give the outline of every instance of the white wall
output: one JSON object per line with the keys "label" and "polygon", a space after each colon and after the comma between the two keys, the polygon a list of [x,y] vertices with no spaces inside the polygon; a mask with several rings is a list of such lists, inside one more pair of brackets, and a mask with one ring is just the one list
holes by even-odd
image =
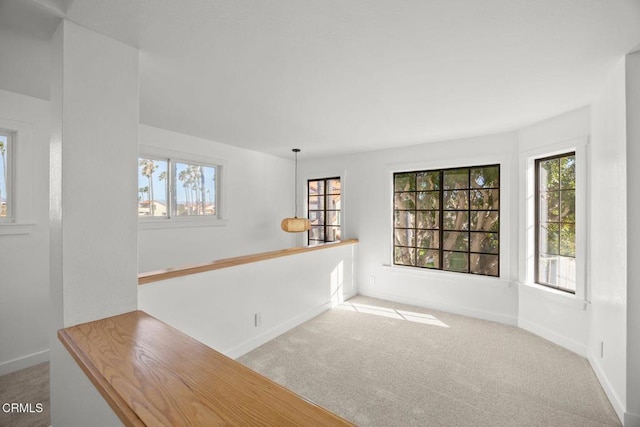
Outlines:
{"label": "white wall", "polygon": [[223,198],[225,202],[226,225],[221,226],[150,229],[140,228],[138,242],[139,272],[153,270],[207,262],[217,259],[290,247],[295,243],[294,236],[280,230],[280,222],[284,217],[293,216],[293,162],[289,159],[281,158],[140,124],[139,129],[139,144],[160,150],[164,149],[224,160]]}
{"label": "white wall", "polygon": [[[589,342],[589,359],[620,418],[622,419],[626,401],[627,301],[627,195],[625,92],[625,63],[622,59],[617,65],[610,78],[591,106],[591,155],[590,186],[591,196],[590,219],[590,277],[592,306]],[[601,342],[603,346],[603,354],[601,357]]]}
{"label": "white wall", "polygon": [[0,58],[2,58],[2,66],[0,66],[0,89],[6,90],[46,100],[49,100],[51,55],[50,46],[50,41],[46,38],[0,26]]}
{"label": "white wall", "polygon": [[[625,418],[625,427],[640,427],[640,272],[633,268],[627,268],[627,404]],[[626,100],[627,134],[627,183],[640,183],[640,119],[640,51],[626,56]],[[640,193],[636,185],[627,184],[627,246],[628,250],[627,259],[628,266],[640,260],[640,228],[637,224],[637,218],[640,211]]]}
{"label": "white wall", "polygon": [[[216,350],[235,358],[257,347],[355,294],[353,275],[353,260],[357,245],[345,245],[223,269],[151,283],[139,286],[139,309],[175,327]],[[260,313],[262,325],[256,327],[254,317],[255,313]]]}
{"label": "white wall", "polygon": [[16,146],[16,180],[17,226],[0,224],[0,375],[17,370],[48,360],[49,286],[48,267],[49,263],[48,254],[49,229],[48,215],[49,121],[49,102],[11,92],[0,90],[0,128],[18,131]]}
{"label": "white wall", "polygon": [[53,37],[51,104],[50,185],[50,289],[52,316],[50,324],[51,412],[53,426],[118,425],[117,417],[60,343],[55,333],[58,329],[135,310],[137,306],[137,223],[135,204],[137,198],[138,82],[138,53],[136,49],[64,20]]}
{"label": "white wall", "polygon": [[[515,325],[518,307],[517,274],[517,140],[515,132],[487,136],[337,157],[301,161],[301,184],[307,179],[340,175],[342,179],[344,236],[360,238],[357,266],[358,288],[360,294],[444,310]],[[397,171],[474,165],[500,162],[501,168],[501,277],[496,278],[391,266],[392,240],[391,220],[392,216],[392,172]]]}
{"label": "white wall", "polygon": [[[531,182],[527,183],[527,175],[534,172],[528,170],[530,158],[553,154],[558,151],[576,150],[576,159],[580,163],[576,172],[578,188],[576,201],[578,226],[576,236],[578,242],[583,242],[586,221],[584,197],[587,193],[587,168],[586,143],[590,131],[589,122],[589,108],[583,108],[539,123],[520,130],[518,134],[520,156],[519,189],[520,218],[519,235],[519,295],[518,326],[552,341],[586,357],[589,332],[589,312],[586,300],[586,278],[583,270],[577,274],[577,289],[575,295],[553,290],[539,285],[534,284],[532,268],[529,255],[535,249],[531,238],[534,233],[526,233],[533,222],[526,212],[529,207],[527,185],[531,188]],[[586,255],[584,247],[577,244],[578,267],[584,267]]]}

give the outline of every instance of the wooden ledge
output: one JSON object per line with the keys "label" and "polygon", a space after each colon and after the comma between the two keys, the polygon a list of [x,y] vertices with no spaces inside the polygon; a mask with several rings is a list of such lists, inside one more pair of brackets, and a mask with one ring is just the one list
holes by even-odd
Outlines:
{"label": "wooden ledge", "polygon": [[346,245],[350,245],[358,243],[358,239],[350,239],[341,241],[312,246],[291,248],[242,256],[217,260],[209,263],[183,267],[166,269],[142,273],[138,275],[138,285],[194,274],[256,262],[281,257]]}
{"label": "wooden ledge", "polygon": [[127,426],[186,425],[219,426],[239,425],[266,426],[318,425],[351,426],[349,422],[310,402],[268,379],[141,311],[140,310],[63,329],[58,332],[59,338],[123,423]]}

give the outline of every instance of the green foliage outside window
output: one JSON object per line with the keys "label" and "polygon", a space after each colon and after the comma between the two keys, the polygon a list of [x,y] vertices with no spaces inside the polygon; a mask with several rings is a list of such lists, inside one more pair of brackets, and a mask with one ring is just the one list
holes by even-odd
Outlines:
{"label": "green foliage outside window", "polygon": [[499,229],[500,169],[498,165],[436,170],[394,173],[394,264],[494,276],[499,276]]}
{"label": "green foliage outside window", "polygon": [[537,217],[536,274],[536,282],[570,292],[575,292],[575,258],[576,254],[575,241],[575,210],[576,168],[575,152],[536,160],[537,209],[536,213]]}

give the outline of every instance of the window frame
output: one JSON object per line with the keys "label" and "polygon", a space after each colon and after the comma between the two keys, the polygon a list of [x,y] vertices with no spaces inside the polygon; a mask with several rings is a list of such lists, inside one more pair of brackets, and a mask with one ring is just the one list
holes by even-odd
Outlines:
{"label": "window frame", "polygon": [[6,138],[7,142],[5,153],[6,165],[6,193],[4,196],[7,204],[6,217],[0,217],[0,225],[12,224],[16,223],[15,190],[16,186],[14,169],[15,163],[15,144],[17,131],[3,128],[0,128],[0,134]]}
{"label": "window frame", "polygon": [[[138,216],[138,229],[150,229],[196,227],[221,226],[226,226],[228,222],[225,186],[226,182],[225,178],[228,171],[228,161],[207,156],[144,145],[140,145],[136,164],[139,169],[139,159],[144,158],[166,161],[168,166],[167,177],[168,181],[167,208],[167,216],[158,217],[144,216]],[[174,214],[177,200],[177,190],[174,163],[180,163],[215,168],[215,191],[216,213],[212,215],[187,215],[179,216]]]}
{"label": "window frame", "polygon": [[[568,304],[580,309],[585,309],[590,300],[591,288],[587,275],[588,267],[591,263],[587,244],[588,240],[587,231],[589,221],[588,217],[589,179],[587,172],[590,167],[590,156],[589,137],[586,135],[578,137],[550,142],[541,142],[530,148],[519,152],[519,170],[523,171],[518,175],[520,213],[518,224],[519,241],[518,246],[518,283],[528,291],[535,292],[551,300]],[[534,277],[535,271],[534,263],[535,253],[535,159],[547,157],[568,152],[575,152],[576,160],[576,236],[576,292],[573,294],[535,283]]]}
{"label": "window frame", "polygon": [[[540,211],[541,192],[540,183],[540,163],[546,161],[565,158],[573,156],[576,163],[574,173],[574,187],[571,189],[564,189],[560,186],[557,191],[560,193],[559,208],[561,203],[563,190],[574,192],[574,216],[577,216],[577,205],[576,201],[577,187],[577,164],[576,150],[570,150],[561,153],[557,153],[542,157],[536,157],[534,160],[534,213],[534,224],[535,228],[534,235],[534,253],[533,280],[535,284],[543,286],[559,291],[575,295],[578,287],[577,274],[577,264],[576,266],[576,275],[574,279],[576,289],[574,290],[544,282],[539,278],[540,270],[540,236],[542,228],[541,224]],[[574,218],[574,244],[577,248],[576,231],[577,233],[577,218]],[[553,222],[561,225],[564,224],[559,216],[558,221]],[[577,263],[577,252],[572,258]]]}
{"label": "window frame", "polygon": [[[340,176],[334,176],[334,177],[307,179],[307,203],[306,209],[307,217],[310,221],[311,212],[322,212],[324,217],[323,225],[323,231],[324,239],[311,239],[311,228],[307,232],[307,245],[315,245],[341,241],[342,237],[342,181]],[[322,210],[310,210],[310,201],[311,193],[310,195],[309,184],[314,181],[322,181],[325,189],[323,193],[324,201]],[[331,180],[338,180],[340,183],[340,193],[336,194],[340,196],[341,206],[339,210],[331,209],[327,209],[327,202],[328,196],[337,195],[334,193],[329,194],[326,190],[328,187],[327,183]],[[340,237],[333,240],[327,240],[327,227],[336,227],[334,226],[327,226],[327,211],[332,212],[338,212],[338,221],[339,223],[337,227],[338,230],[336,234]]]}
{"label": "window frame", "polygon": [[[171,218],[179,220],[187,218],[206,218],[221,219],[221,211],[219,210],[220,190],[218,179],[221,172],[222,166],[218,164],[213,164],[201,161],[202,160],[189,160],[178,158],[169,158],[169,196],[171,205],[168,211]],[[216,213],[213,215],[177,215],[177,205],[178,193],[177,184],[179,180],[176,176],[177,171],[175,167],[177,163],[210,168],[214,168],[215,184],[215,198],[214,205],[216,209]]]}
{"label": "window frame", "polygon": [[[390,257],[391,265],[395,268],[407,268],[419,271],[432,271],[440,273],[461,273],[466,274],[470,277],[481,277],[495,279],[501,279],[503,272],[501,267],[504,261],[504,257],[501,240],[503,223],[501,213],[505,207],[503,195],[505,188],[502,182],[503,170],[503,161],[494,161],[475,165],[465,166],[432,167],[398,171],[391,171],[391,251]],[[469,198],[467,210],[462,210],[468,213],[469,228],[465,231],[471,239],[471,212],[478,211],[498,211],[498,231],[489,231],[497,235],[498,248],[497,253],[475,252],[471,250],[470,239],[466,251],[445,250],[443,246],[444,233],[451,230],[444,230],[444,213],[451,211],[460,212],[461,210],[445,210],[443,201],[445,190],[443,186],[444,173],[448,171],[461,170],[467,170],[468,175],[467,188],[463,189],[469,191],[469,196],[474,188],[471,183],[471,169],[498,167],[498,186],[489,188],[498,191],[498,209],[472,209]],[[437,210],[428,210],[438,212],[438,236],[439,244],[437,249],[439,256],[439,267],[430,267],[415,265],[397,264],[395,256],[396,243],[395,238],[396,227],[395,222],[395,196],[396,192],[395,185],[395,176],[410,173],[433,173],[438,172],[440,183],[438,191],[439,202]],[[497,275],[478,273],[471,272],[471,254],[484,254],[497,256]],[[467,271],[444,270],[444,256],[445,252],[467,253]],[[412,230],[419,230],[415,223]],[[419,192],[416,187],[415,193]],[[414,245],[414,249],[419,248]]]}

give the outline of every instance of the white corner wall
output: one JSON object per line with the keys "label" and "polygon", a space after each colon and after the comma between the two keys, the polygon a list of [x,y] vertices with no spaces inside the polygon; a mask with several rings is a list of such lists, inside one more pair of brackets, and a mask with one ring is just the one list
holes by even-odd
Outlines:
{"label": "white corner wall", "polygon": [[50,324],[50,356],[51,419],[54,426],[121,425],[116,415],[57,338],[57,329],[135,310],[137,306],[137,219],[134,207],[137,193],[136,173],[138,129],[138,53],[136,49],[68,21],[62,21],[52,40],[50,179],[50,299],[52,314]]}
{"label": "white corner wall", "polygon": [[139,144],[159,150],[168,150],[219,159],[225,161],[223,183],[226,219],[226,225],[201,227],[170,227],[158,229],[138,229],[138,260],[140,272],[208,262],[218,259],[291,247],[295,244],[294,236],[279,229],[281,220],[293,214],[293,161],[288,158],[282,158],[145,125],[139,125]]}
{"label": "white corner wall", "polygon": [[[0,90],[0,128],[19,131],[16,147],[16,201],[19,206],[16,213],[18,226],[0,224],[0,322],[0,376],[48,360],[49,339],[48,326],[50,320],[48,267],[49,263],[48,183],[49,157],[49,102],[16,93]],[[17,227],[23,230],[17,234],[6,234],[15,232]]]}
{"label": "white corner wall", "polygon": [[[586,357],[589,332],[589,307],[584,298],[585,277],[582,273],[578,275],[578,286],[583,288],[574,295],[557,291],[533,284],[533,280],[527,277],[527,246],[526,189],[527,159],[532,156],[539,156],[566,149],[579,141],[583,143],[587,141],[590,132],[589,109],[583,108],[541,122],[518,131],[520,158],[519,185],[520,224],[519,229],[519,289],[518,326]],[[586,188],[582,188],[578,195],[587,195]],[[585,178],[587,174],[578,174],[578,180]],[[588,165],[584,164],[579,167],[585,171]],[[587,156],[582,155],[581,160],[588,161]],[[580,153],[575,154],[587,154],[584,148]],[[581,185],[589,185],[585,180]]]}
{"label": "white corner wall", "polygon": [[[627,170],[627,265],[632,265],[640,259],[640,228],[637,224],[637,216],[640,211],[640,195],[636,183],[640,182],[640,116],[640,52],[636,52],[626,56],[626,107],[627,129],[627,154],[626,158]],[[640,427],[640,272],[633,268],[627,268],[627,404],[625,416],[625,427]]]}
{"label": "white corner wall", "polygon": [[[342,179],[343,205],[343,237],[360,239],[356,265],[359,294],[443,310],[516,325],[518,308],[517,269],[517,140],[515,132],[458,140],[424,144],[408,147],[320,159],[302,160],[300,168],[301,178],[299,183],[304,186],[307,179],[340,175]],[[501,234],[506,237],[501,242],[501,277],[497,278],[392,266],[392,173],[396,171],[464,166],[501,163]]]}
{"label": "white corner wall", "polygon": [[590,260],[591,316],[589,342],[589,359],[619,417],[623,420],[626,401],[627,301],[627,184],[625,82],[625,60],[620,60],[610,78],[593,103],[591,109],[591,157],[590,184],[591,199],[590,214]]}

